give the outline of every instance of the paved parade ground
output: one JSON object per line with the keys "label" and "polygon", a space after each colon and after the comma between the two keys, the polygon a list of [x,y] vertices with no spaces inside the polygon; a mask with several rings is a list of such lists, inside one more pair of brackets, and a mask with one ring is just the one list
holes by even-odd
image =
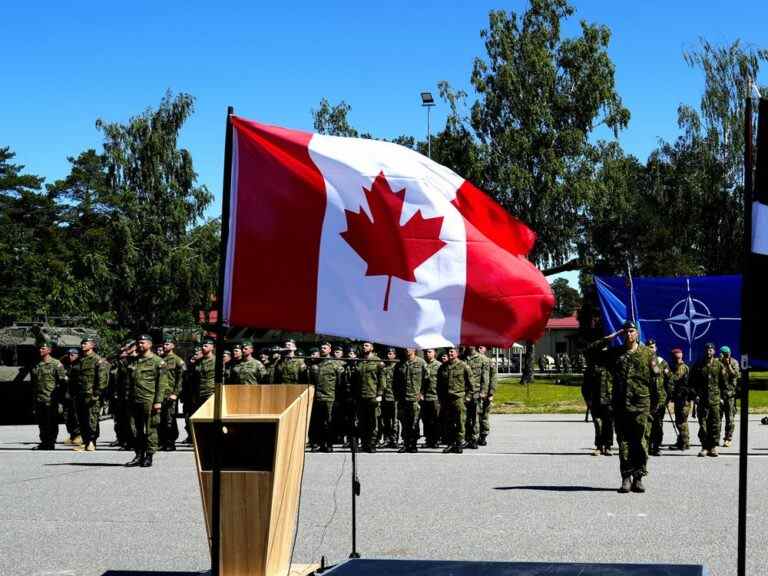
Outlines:
{"label": "paved parade ground", "polygon": [[[736,574],[738,444],[722,451],[720,458],[697,458],[698,445],[685,453],[667,452],[651,461],[646,494],[619,494],[618,457],[590,456],[593,428],[578,415],[494,415],[489,446],[459,455],[444,455],[435,450],[403,455],[385,451],[358,457],[362,494],[358,501],[358,547],[363,557],[535,561],[705,563],[715,576]],[[38,442],[36,426],[0,426],[0,573],[4,576],[101,576],[110,571],[129,570],[194,572],[210,568],[193,454],[188,446],[173,453],[159,453],[151,469],[121,467],[132,455],[112,448],[76,453],[59,444],[55,453],[28,450]],[[350,551],[350,455],[346,451],[332,454],[308,454],[294,562],[318,561],[323,554],[331,564],[346,559]],[[768,548],[764,540],[768,513],[768,429],[754,415],[750,421],[750,476],[748,574],[768,574]],[[112,441],[111,421],[102,422],[102,441]],[[672,425],[667,422],[665,441],[673,439]]]}

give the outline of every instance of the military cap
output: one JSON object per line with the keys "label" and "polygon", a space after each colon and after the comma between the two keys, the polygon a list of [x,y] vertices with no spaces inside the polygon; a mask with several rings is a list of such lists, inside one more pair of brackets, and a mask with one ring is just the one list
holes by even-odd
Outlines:
{"label": "military cap", "polygon": [[242,349],[241,345],[237,344],[235,344],[232,349],[235,350],[240,350]]}
{"label": "military cap", "polygon": [[38,348],[47,348],[52,349],[54,348],[54,344],[51,340],[46,340],[39,343]]}
{"label": "military cap", "polygon": [[678,348],[673,348],[672,350],[671,348],[671,353],[675,354],[677,353],[681,353],[682,355],[682,349]]}
{"label": "military cap", "polygon": [[153,337],[152,339],[151,335],[144,333],[146,334],[140,334],[137,338],[136,340],[139,341],[143,340],[151,342],[153,341]]}
{"label": "military cap", "polygon": [[337,344],[333,346],[333,351],[342,351],[344,350],[343,346]]}
{"label": "military cap", "polygon": [[231,350],[224,350],[223,355],[232,356],[232,354]]}
{"label": "military cap", "polygon": [[714,343],[710,342],[707,342],[705,346],[706,349],[712,349],[714,350],[716,348]]}
{"label": "military cap", "polygon": [[322,341],[320,344],[320,346],[327,346],[332,347],[332,345],[330,341]]}
{"label": "military cap", "polygon": [[253,342],[250,340],[246,340],[242,342],[241,346],[242,348],[249,347],[253,347]]}
{"label": "military cap", "polygon": [[205,345],[206,344],[215,345],[215,341],[214,339],[209,337],[205,337],[202,341],[201,344]]}
{"label": "military cap", "polygon": [[167,343],[176,344],[175,338],[171,336],[167,336],[163,339],[164,343]]}
{"label": "military cap", "polygon": [[125,342],[124,347],[127,348],[134,346],[135,346],[136,342],[136,340],[132,339],[130,339]]}
{"label": "military cap", "polygon": [[290,338],[292,339],[289,339],[285,340],[285,343],[291,343],[295,344],[296,343],[294,339]]}
{"label": "military cap", "polygon": [[309,349],[309,353],[312,354],[314,354],[319,352],[319,348],[317,347],[312,347]]}
{"label": "military cap", "polygon": [[397,352],[396,348],[392,347],[386,347],[385,350],[386,353],[393,352],[391,353],[395,353]]}
{"label": "military cap", "polygon": [[647,346],[656,345],[656,340],[652,338],[649,338],[646,343]]}
{"label": "military cap", "polygon": [[637,328],[634,322],[630,320],[626,320],[621,327],[625,330],[636,330]]}
{"label": "military cap", "polygon": [[724,345],[720,348],[720,352],[724,354],[729,354],[730,356],[731,352],[730,347]]}
{"label": "military cap", "polygon": [[261,348],[259,351],[259,355],[269,355],[269,351],[270,352],[268,348]]}
{"label": "military cap", "polygon": [[81,341],[81,345],[88,342],[95,344],[95,339],[92,337],[84,337]]}
{"label": "military cap", "polygon": [[201,351],[201,347],[199,346],[195,346],[193,350],[194,350],[195,353]]}
{"label": "military cap", "polygon": [[69,350],[68,348],[68,353],[71,354],[79,354],[80,351],[78,349],[74,348],[70,348]]}

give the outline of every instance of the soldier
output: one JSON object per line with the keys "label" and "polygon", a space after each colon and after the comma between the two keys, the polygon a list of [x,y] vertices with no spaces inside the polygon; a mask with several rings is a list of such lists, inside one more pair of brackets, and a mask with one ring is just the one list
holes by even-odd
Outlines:
{"label": "soldier", "polygon": [[488,385],[486,379],[485,361],[474,346],[467,347],[464,361],[470,368],[472,375],[471,379],[473,391],[466,405],[466,423],[465,427],[466,435],[466,443],[464,448],[474,449],[478,448],[479,433],[478,418],[478,410],[481,392],[487,389]]}
{"label": "soldier", "polygon": [[176,420],[177,400],[183,388],[183,381],[186,371],[186,366],[183,360],[175,352],[175,340],[168,336],[163,343],[163,354],[162,359],[165,363],[167,378],[167,385],[163,399],[158,430],[158,437],[160,449],[164,451],[176,451],[175,443],[179,435],[178,425]]}
{"label": "soldier", "polygon": [[438,373],[441,363],[436,359],[436,349],[426,349],[424,352],[428,377],[425,381],[422,391],[421,410],[421,417],[423,424],[423,430],[425,438],[425,447],[430,448],[438,448],[440,443],[440,404],[437,393]]}
{"label": "soldier", "polygon": [[135,430],[133,426],[129,399],[130,389],[130,378],[129,365],[135,357],[135,342],[131,340],[125,343],[121,350],[118,358],[114,363],[114,394],[113,399],[115,403],[114,414],[115,433],[118,445],[124,449],[132,449],[135,438]]}
{"label": "soldier", "polygon": [[447,350],[447,361],[442,365],[438,374],[438,394],[441,400],[441,407],[446,419],[446,441],[447,447],[442,451],[446,453],[462,453],[464,444],[464,425],[466,406],[474,392],[471,369],[459,357],[458,351],[454,346]]}
{"label": "soldier", "polygon": [[689,381],[689,369],[683,360],[683,353],[680,348],[672,349],[673,361],[670,370],[670,390],[674,403],[674,410],[676,426],[678,431],[678,437],[675,445],[670,446],[670,450],[688,450],[690,446],[688,420],[691,409],[691,405],[697,394]]}
{"label": "soldier", "polygon": [[608,343],[600,339],[596,344],[588,346],[584,354],[586,365],[583,377],[585,394],[592,414],[595,433],[595,447],[592,453],[593,456],[603,455],[612,456],[613,432],[613,409],[612,405],[613,389],[612,377],[609,369],[610,359],[608,352]]}
{"label": "soldier", "polygon": [[723,365],[715,356],[715,344],[707,343],[705,349],[705,357],[699,360],[693,367],[691,377],[693,386],[696,391],[698,399],[699,438],[701,442],[701,451],[697,455],[701,457],[708,456],[717,457],[720,434],[720,400],[721,392],[725,385],[725,369]]}
{"label": "soldier", "polygon": [[191,427],[189,419],[196,409],[199,403],[199,394],[200,374],[197,365],[203,356],[202,347],[195,347],[192,354],[188,360],[189,366],[185,373],[181,395],[182,402],[185,421],[185,428],[187,435],[182,444],[192,444]]}
{"label": "soldier", "polygon": [[291,339],[285,342],[284,348],[286,352],[275,365],[274,383],[293,384],[303,384],[307,382],[307,368],[303,359],[296,356],[297,347],[294,340]]}
{"label": "soldier", "polygon": [[721,395],[722,415],[725,420],[725,426],[723,447],[730,447],[735,426],[737,385],[740,377],[740,368],[738,363],[731,355],[731,349],[727,346],[720,347],[720,360],[724,368],[724,384]]}
{"label": "soldier", "polygon": [[267,371],[263,364],[253,356],[254,349],[252,341],[245,340],[242,344],[242,358],[239,364],[235,369],[235,374],[234,381],[241,384],[257,384],[263,381],[266,377]]}
{"label": "soldier", "polygon": [[232,378],[232,354],[231,350],[225,350],[223,353],[223,382],[227,384],[233,383]]}
{"label": "soldier", "polygon": [[259,352],[258,359],[264,367],[264,374],[261,380],[260,378],[260,383],[270,383],[269,377],[271,364],[270,360],[269,351],[267,348],[261,348]]}
{"label": "soldier", "polygon": [[81,341],[81,356],[73,373],[76,377],[76,383],[74,387],[76,392],[75,400],[83,443],[72,449],[76,451],[95,451],[97,440],[99,436],[99,418],[101,410],[101,397],[108,384],[109,372],[109,366],[107,362],[99,357],[94,350],[95,342],[93,338],[88,337]]}
{"label": "soldier", "polygon": [[319,450],[323,452],[333,452],[333,439],[332,416],[336,390],[344,372],[343,366],[331,356],[331,342],[325,342],[320,345],[317,359],[309,368],[309,375],[311,383],[315,386],[315,392],[312,411],[310,439],[312,450]]}
{"label": "soldier", "polygon": [[668,363],[661,357],[657,355],[657,347],[654,339],[649,339],[646,345],[651,352],[656,356],[656,361],[658,370],[657,381],[657,386],[659,397],[659,401],[657,409],[650,415],[647,436],[647,440],[649,447],[649,455],[654,456],[661,456],[660,450],[663,440],[663,424],[666,413],[668,399],[667,390],[670,371]]}
{"label": "soldier", "polygon": [[613,384],[615,428],[619,447],[620,470],[622,481],[619,493],[638,492],[646,492],[641,478],[647,474],[648,449],[646,439],[646,431],[649,415],[658,408],[658,393],[657,386],[658,368],[656,364],[656,356],[646,347],[639,343],[637,330],[634,322],[626,321],[620,330],[591,345],[597,347],[608,343],[617,336],[624,335],[624,344],[619,347],[608,348],[606,358],[611,370]]}
{"label": "soldier", "polygon": [[387,349],[386,355],[387,361],[383,368],[383,382],[382,399],[380,408],[379,431],[379,438],[381,441],[381,446],[389,448],[397,448],[399,435],[397,405],[393,387],[396,363],[396,349],[391,347]]}
{"label": "soldier", "polygon": [[383,363],[374,352],[373,342],[362,342],[362,358],[352,370],[353,397],[357,405],[357,417],[362,451],[372,453],[376,451],[377,425],[379,406],[382,398],[383,386]]}
{"label": "soldier", "polygon": [[333,355],[336,360],[341,360],[343,359],[344,351],[342,346],[340,345],[335,345],[333,348]]}
{"label": "soldier", "polygon": [[151,467],[153,463],[153,455],[156,451],[158,446],[158,437],[157,430],[160,419],[160,412],[162,408],[168,385],[166,365],[163,360],[152,352],[152,341],[151,336],[144,334],[137,339],[139,354],[131,366],[131,398],[132,412],[137,434],[135,448],[135,458],[124,465],[128,467]]}
{"label": "soldier", "polygon": [[333,409],[332,421],[335,443],[345,444],[345,436],[351,435],[350,418],[352,404],[351,391],[351,383],[349,377],[347,364],[343,359],[344,351],[342,346],[336,345],[333,349],[333,358],[342,369],[342,374],[337,384]]}
{"label": "soldier", "polygon": [[68,380],[63,398],[63,415],[68,436],[64,441],[65,444],[74,445],[82,445],[82,440],[75,402],[76,393],[73,387],[77,380],[73,378],[72,373],[77,365],[79,360],[79,350],[75,348],[70,348],[62,361],[65,368],[67,379]]}
{"label": "soldier", "polygon": [[484,346],[479,346],[478,351],[484,362],[485,376],[483,380],[485,387],[481,388],[480,395],[479,415],[480,433],[478,443],[481,447],[487,445],[487,437],[490,433],[490,415],[495,392],[498,372],[496,364],[493,359],[487,356],[487,348]]}
{"label": "soldier", "polygon": [[198,383],[197,400],[195,410],[201,406],[214,394],[215,388],[215,353],[214,355],[215,341],[211,338],[204,338],[201,349],[202,355],[197,361],[195,365]]}
{"label": "soldier", "polygon": [[40,442],[35,449],[40,450],[54,450],[58,432],[58,411],[59,399],[67,384],[66,372],[62,363],[51,356],[53,345],[49,342],[44,342],[38,346],[40,360],[31,373],[32,390],[35,404],[35,414],[39,429]]}
{"label": "soldier", "polygon": [[419,402],[423,399],[422,391],[428,386],[429,374],[425,360],[417,355],[415,348],[406,348],[406,358],[397,365],[394,376],[393,387],[394,395],[397,400],[403,438],[403,446],[398,452],[418,453],[417,443],[419,436]]}

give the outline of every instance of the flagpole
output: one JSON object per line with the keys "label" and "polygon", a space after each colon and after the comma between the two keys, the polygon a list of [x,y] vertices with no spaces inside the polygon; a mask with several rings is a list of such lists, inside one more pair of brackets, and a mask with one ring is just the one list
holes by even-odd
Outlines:
{"label": "flagpole", "polygon": [[744,205],[744,258],[742,274],[741,351],[741,409],[740,428],[738,501],[737,576],[746,576],[746,539],[748,476],[747,472],[748,460],[749,389],[749,378],[750,372],[749,357],[752,351],[750,306],[752,293],[750,264],[751,254],[753,184],[752,180],[753,172],[752,100],[750,80],[745,108],[744,187],[743,201]]}
{"label": "flagpole", "polygon": [[211,481],[211,552],[212,576],[219,576],[221,563],[220,554],[221,518],[221,468],[220,449],[224,434],[224,427],[221,423],[222,410],[224,333],[223,307],[227,249],[229,236],[232,157],[232,142],[233,132],[231,118],[235,108],[228,106],[225,135],[225,151],[223,177],[222,216],[218,291],[216,305],[217,309],[214,406],[213,429],[213,463]]}

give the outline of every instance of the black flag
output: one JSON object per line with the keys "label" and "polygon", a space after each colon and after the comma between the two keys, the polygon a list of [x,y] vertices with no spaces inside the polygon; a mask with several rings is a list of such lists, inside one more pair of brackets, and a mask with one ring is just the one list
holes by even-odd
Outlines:
{"label": "black flag", "polygon": [[757,154],[755,172],[754,197],[752,204],[752,237],[749,267],[751,279],[750,301],[744,312],[750,314],[751,322],[749,322],[750,333],[748,338],[751,342],[750,350],[751,354],[750,360],[753,367],[768,368],[768,333],[765,329],[764,323],[768,316],[768,99],[760,99],[758,113],[757,142]]}

